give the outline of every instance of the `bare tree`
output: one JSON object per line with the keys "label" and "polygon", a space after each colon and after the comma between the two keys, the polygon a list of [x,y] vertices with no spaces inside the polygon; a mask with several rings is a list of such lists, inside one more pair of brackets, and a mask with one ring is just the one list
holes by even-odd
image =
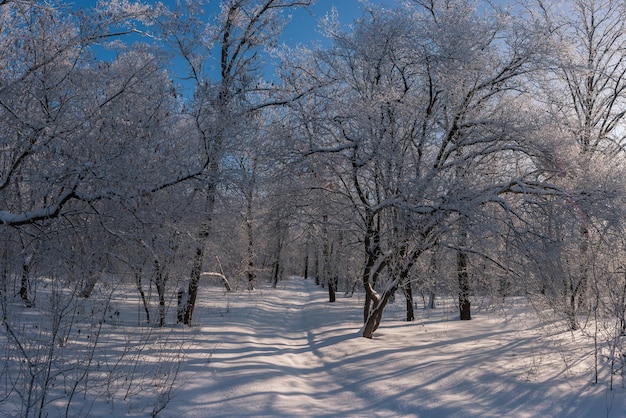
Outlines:
{"label": "bare tree", "polygon": [[[282,11],[309,5],[310,1],[264,0],[230,0],[222,3],[215,22],[200,22],[196,8],[202,4],[187,5],[187,10],[179,10],[164,24],[164,31],[188,64],[189,76],[195,84],[194,99],[189,114],[194,124],[207,164],[199,188],[204,196],[203,219],[198,229],[197,244],[194,252],[184,319],[185,325],[191,325],[200,277],[203,269],[206,248],[211,239],[211,225],[213,221],[217,194],[222,172],[222,159],[255,111],[273,103],[265,99],[262,86],[258,82],[264,49],[275,45],[285,23]],[[207,59],[215,47],[218,51],[217,62],[218,73],[214,78],[207,67]]]}
{"label": "bare tree", "polygon": [[[344,33],[329,22],[333,46],[320,52],[298,71],[301,88],[314,90],[320,109],[301,126],[308,153],[341,156],[341,165],[335,170],[360,224],[365,262],[362,273],[365,298],[363,336],[370,338],[380,323],[385,306],[397,289],[406,287],[411,271],[422,254],[435,246],[446,245],[459,251],[459,294],[463,317],[469,319],[468,240],[450,241],[451,233],[457,228],[462,238],[468,229],[455,219],[471,219],[486,206],[508,209],[506,196],[539,187],[541,180],[524,143],[533,129],[531,121],[512,109],[526,108],[531,102],[522,93],[527,74],[535,68],[544,48],[528,39],[520,23],[500,16],[496,10],[479,13],[471,1],[455,1],[410,5],[410,12],[373,9],[357,22],[352,33]],[[516,159],[523,162],[512,171],[489,174],[494,160],[508,166]],[[326,104],[332,96],[332,110]]]}
{"label": "bare tree", "polygon": [[[553,151],[557,175],[553,180],[570,196],[562,203],[573,219],[575,236],[560,236],[559,239],[576,247],[567,248],[559,258],[563,267],[566,258],[576,254],[575,269],[561,274],[565,282],[562,295],[568,301],[563,306],[568,318],[570,328],[579,329],[577,314],[581,308],[585,311],[590,307],[590,278],[593,274],[592,246],[596,245],[598,236],[596,232],[604,218],[597,215],[602,205],[606,205],[607,190],[601,191],[592,179],[596,170],[615,165],[614,160],[622,154],[625,139],[621,127],[626,114],[624,110],[626,85],[625,24],[625,11],[622,3],[615,1],[576,0],[571,3],[567,13],[538,1],[539,7],[535,8],[538,21],[542,22],[551,41],[560,47],[553,57],[551,69],[535,80],[541,89],[538,94],[544,107],[552,117],[552,124],[557,127],[560,140],[554,142]],[[571,235],[567,230],[561,232]]]}

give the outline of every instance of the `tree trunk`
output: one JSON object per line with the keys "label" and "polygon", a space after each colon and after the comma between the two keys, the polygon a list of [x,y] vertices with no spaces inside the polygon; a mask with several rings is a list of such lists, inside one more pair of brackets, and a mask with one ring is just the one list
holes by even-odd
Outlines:
{"label": "tree trunk", "polygon": [[[580,247],[580,262],[579,266],[580,272],[580,277],[576,288],[578,309],[585,309],[589,306],[588,299],[588,285],[590,268],[589,249],[589,230],[585,224],[580,227],[581,240]],[[587,219],[586,215],[583,221],[584,223]]]}
{"label": "tree trunk", "polygon": [[[201,223],[196,243],[195,253],[192,266],[188,288],[185,310],[183,317],[183,323],[188,326],[192,326],[192,320],[198,291],[199,283],[203,267],[205,248],[209,240],[217,188],[216,180],[212,180],[207,187],[207,194],[204,212],[205,220]],[[218,173],[218,166],[216,162],[210,165],[210,173],[212,177],[216,178]],[[218,158],[214,155],[213,158]]]}
{"label": "tree trunk", "polygon": [[315,261],[314,265],[315,271],[315,283],[318,287],[320,285],[320,281],[319,262],[319,250],[316,246],[315,253]]}
{"label": "tree trunk", "polygon": [[365,323],[363,330],[362,336],[369,339],[373,338],[373,334],[378,328],[381,322],[384,309],[391,296],[394,294],[398,287],[395,287],[385,292],[384,291],[382,298],[379,297]]}
{"label": "tree trunk", "polygon": [[406,282],[403,286],[403,292],[405,296],[406,304],[406,322],[410,322],[415,320],[414,307],[412,287],[410,282]]}
{"label": "tree trunk", "polygon": [[164,273],[158,260],[154,260],[155,268],[155,282],[159,303],[158,314],[159,312],[159,327],[165,327],[165,290],[167,282],[168,277],[167,273]]}
{"label": "tree trunk", "polygon": [[471,320],[471,303],[469,299],[469,292],[470,288],[469,284],[468,267],[468,256],[466,252],[460,249],[457,253],[457,271],[459,287],[459,304],[460,320]]}
{"label": "tree trunk", "polygon": [[280,257],[278,256],[274,263],[273,273],[272,280],[272,288],[276,288],[279,280],[281,266],[280,265]]}
{"label": "tree trunk", "polygon": [[252,182],[249,188],[247,196],[246,218],[245,225],[247,240],[247,268],[248,290],[254,290],[255,274],[254,246],[253,223],[253,198],[256,170],[256,158],[253,165]]}
{"label": "tree trunk", "polygon": [[428,309],[436,309],[436,294],[432,291],[430,291],[429,294]]}
{"label": "tree trunk", "polygon": [[147,323],[151,323],[150,311],[149,308],[143,288],[142,283],[142,275],[141,277],[142,272],[140,268],[139,270],[135,272],[135,274],[136,286],[141,298],[143,307],[146,314],[147,322]]}
{"label": "tree trunk", "polygon": [[338,281],[339,280],[335,277],[333,278],[329,278],[328,285],[329,298],[329,302],[332,303],[336,301],[336,289]]}
{"label": "tree trunk", "polygon": [[192,325],[193,312],[194,310],[203,263],[204,255],[204,248],[199,245],[196,249],[196,253],[194,259],[188,288],[186,305],[183,317],[183,323],[188,326]]}
{"label": "tree trunk", "polygon": [[31,307],[32,303],[30,299],[30,265],[24,255],[22,266],[22,270],[20,288],[19,292],[20,296],[24,303],[26,307]]}
{"label": "tree trunk", "polygon": [[83,286],[81,292],[81,296],[86,299],[90,297],[92,293],[99,278],[100,274],[96,272],[92,272],[90,271],[87,277],[83,283]]}
{"label": "tree trunk", "polygon": [[577,309],[576,292],[577,286],[571,290],[569,301],[569,306],[566,310],[566,315],[568,323],[570,330],[574,331],[579,329],[579,326],[577,316]]}

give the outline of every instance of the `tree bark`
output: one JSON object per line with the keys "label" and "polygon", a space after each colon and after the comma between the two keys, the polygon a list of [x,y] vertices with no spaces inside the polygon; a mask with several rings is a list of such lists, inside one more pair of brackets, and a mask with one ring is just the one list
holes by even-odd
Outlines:
{"label": "tree bark", "polygon": [[211,179],[207,187],[207,193],[204,214],[205,218],[200,227],[197,239],[188,288],[186,305],[184,310],[183,323],[188,326],[192,326],[192,320],[195,307],[200,279],[204,264],[205,248],[209,239],[217,190],[217,177],[219,170],[219,166],[216,161],[218,155],[213,153],[210,157],[214,162],[209,165],[210,177]]}
{"label": "tree bark", "polygon": [[459,306],[460,320],[471,320],[471,303],[469,299],[469,292],[470,288],[468,270],[468,256],[466,252],[462,250],[458,250],[457,255],[457,271],[459,287]]}
{"label": "tree bark", "polygon": [[309,257],[308,252],[305,257],[304,266],[304,271],[303,275],[304,279],[308,279],[308,265]]}
{"label": "tree bark", "polygon": [[362,336],[369,339],[372,339],[374,333],[378,328],[381,322],[383,313],[387,303],[392,295],[394,294],[398,287],[395,287],[383,293],[383,296],[378,298],[370,314],[365,323],[363,330]]}
{"label": "tree bark", "polygon": [[164,273],[158,260],[154,260],[155,268],[155,282],[159,303],[158,314],[159,312],[159,327],[165,327],[165,290],[168,278],[168,275],[165,271]]}
{"label": "tree bark", "polygon": [[336,301],[336,294],[338,279],[335,277],[331,278],[329,278],[328,285],[329,298],[329,302],[332,303]]}
{"label": "tree bark", "polygon": [[204,247],[199,245],[196,249],[195,258],[194,256],[188,289],[188,295],[183,317],[183,323],[188,326],[192,325],[193,312],[194,312],[200,277],[203,265],[204,251]]}
{"label": "tree bark", "polygon": [[23,256],[21,280],[19,294],[26,307],[32,307],[32,302],[30,299],[30,263],[26,260],[25,256]]}
{"label": "tree bark", "polygon": [[406,303],[406,322],[410,322],[415,320],[414,307],[412,287],[410,282],[406,282],[403,286],[403,292],[405,297]]}
{"label": "tree bark", "polygon": [[146,314],[146,317],[147,323],[151,323],[150,311],[143,288],[142,281],[142,273],[141,269],[140,269],[135,272],[135,276],[136,286],[141,298],[143,307]]}

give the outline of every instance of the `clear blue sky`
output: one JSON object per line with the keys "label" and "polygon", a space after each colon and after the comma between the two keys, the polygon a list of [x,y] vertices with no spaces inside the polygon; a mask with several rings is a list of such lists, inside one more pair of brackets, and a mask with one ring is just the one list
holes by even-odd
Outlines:
{"label": "clear blue sky", "polygon": [[[341,23],[348,25],[361,15],[361,5],[359,0],[316,0],[314,6],[307,11],[295,9],[292,13],[292,19],[285,32],[282,40],[290,45],[298,43],[306,44],[314,40],[322,39],[322,36],[318,33],[317,26],[319,20],[331,11],[333,7],[337,9]],[[96,4],[97,0],[67,0],[67,3],[80,7],[92,7]],[[397,7],[401,5],[401,0],[369,0],[374,4],[381,4],[388,7]],[[208,14],[213,14],[217,12],[220,0],[210,0],[207,9]],[[170,5],[175,4],[175,0],[162,0],[163,4]],[[156,3],[146,0],[142,0],[146,3]]]}
{"label": "clear blue sky", "polygon": [[[337,9],[340,22],[345,25],[349,25],[362,14],[362,8],[359,0],[316,0],[315,5],[306,10],[300,9],[295,9],[290,13],[292,18],[285,30],[281,40],[289,46],[294,46],[297,44],[308,44],[325,40],[324,36],[319,32],[318,25],[319,20],[332,11],[333,7]],[[90,8],[95,6],[97,0],[67,0],[67,4],[80,8]],[[373,4],[380,4],[386,7],[398,7],[402,4],[400,0],[369,0]],[[210,0],[207,9],[207,15],[215,15],[219,9],[220,0]],[[180,82],[184,83],[180,77],[183,74],[177,74],[176,64],[173,62],[173,76]],[[162,0],[163,3],[169,6],[173,6],[176,0]],[[142,0],[146,3],[152,3],[147,0]],[[272,72],[272,68],[268,68],[268,72]]]}
{"label": "clear blue sky", "polygon": [[[341,22],[347,25],[351,23],[357,18],[361,16],[361,3],[357,0],[317,0],[315,6],[308,11],[300,10],[292,14],[292,21],[286,29],[283,37],[283,41],[291,45],[297,43],[306,44],[312,41],[321,39],[322,37],[318,32],[317,25],[320,19],[331,12],[332,8],[336,8]],[[399,7],[402,3],[398,0],[370,0],[374,4],[381,4],[387,7]]]}

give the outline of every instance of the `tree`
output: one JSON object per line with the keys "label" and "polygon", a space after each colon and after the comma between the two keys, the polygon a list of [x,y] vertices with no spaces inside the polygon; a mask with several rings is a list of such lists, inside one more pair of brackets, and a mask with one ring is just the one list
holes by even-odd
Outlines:
{"label": "tree", "polygon": [[[365,260],[361,280],[366,291],[363,336],[370,338],[380,323],[385,305],[397,289],[405,286],[418,259],[434,246],[448,246],[459,251],[459,294],[464,316],[469,314],[466,239],[450,241],[451,232],[458,229],[461,238],[468,232],[461,219],[471,220],[486,207],[498,207],[508,211],[507,196],[539,188],[541,179],[531,158],[532,144],[526,145],[534,126],[518,110],[529,107],[530,101],[523,93],[527,73],[535,68],[544,49],[538,40],[528,38],[521,23],[493,11],[478,11],[474,3],[467,1],[417,3],[409,8],[392,11],[373,8],[355,23],[353,32],[345,33],[329,25],[333,46],[320,52],[298,71],[301,90],[313,90],[320,110],[306,110],[317,117],[309,122],[320,125],[315,129],[303,129],[303,147],[313,154],[334,154],[342,157],[341,167],[335,170],[359,220]],[[507,166],[516,160],[522,161],[514,170],[491,172],[493,162]],[[327,102],[334,97],[331,110]]]}
{"label": "tree", "polygon": [[542,78],[538,78],[539,92],[543,106],[553,119],[553,125],[558,127],[561,140],[554,144],[554,156],[557,167],[555,182],[569,194],[563,209],[570,213],[568,223],[578,224],[572,230],[577,232],[574,236],[567,230],[562,232],[570,236],[556,236],[561,241],[577,247],[569,247],[560,255],[562,266],[565,258],[576,254],[576,268],[569,272],[564,272],[565,284],[562,295],[568,301],[564,308],[571,329],[579,328],[577,314],[581,308],[588,309],[590,305],[590,279],[593,270],[592,247],[599,244],[597,232],[606,218],[598,215],[607,204],[607,190],[602,191],[594,179],[594,171],[617,166],[617,157],[622,154],[625,139],[621,127],[626,113],[624,109],[626,97],[626,58],[625,11],[622,3],[614,1],[577,0],[572,2],[566,13],[538,0],[537,18],[541,20],[552,43],[560,47],[552,60],[554,64],[550,71],[544,72]]}
{"label": "tree", "polygon": [[[211,226],[213,222],[216,198],[221,179],[223,160],[232,145],[256,111],[272,104],[266,97],[265,90],[260,82],[263,49],[275,46],[285,22],[282,14],[285,10],[309,5],[311,1],[271,0],[229,0],[222,3],[215,22],[204,23],[199,19],[202,4],[186,4],[187,9],[179,8],[164,22],[163,31],[187,63],[190,77],[194,84],[194,99],[189,108],[189,115],[195,126],[195,135],[201,142],[201,153],[207,162],[202,181],[198,186],[204,197],[203,219],[199,227],[188,289],[188,297],[184,315],[184,324],[191,325],[200,277],[203,269],[206,248],[211,239]],[[218,76],[212,77],[206,64],[213,51],[217,51]]]}

